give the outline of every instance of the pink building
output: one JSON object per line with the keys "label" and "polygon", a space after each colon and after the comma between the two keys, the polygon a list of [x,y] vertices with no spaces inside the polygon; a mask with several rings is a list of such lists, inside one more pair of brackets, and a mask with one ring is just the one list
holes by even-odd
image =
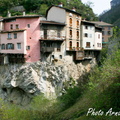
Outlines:
{"label": "pink building", "polygon": [[19,16],[3,18],[3,30],[1,32],[1,37],[0,44],[1,48],[0,53],[2,56],[7,56],[9,62],[35,62],[40,60],[40,45],[39,41],[40,37],[40,16],[35,15],[33,16]]}

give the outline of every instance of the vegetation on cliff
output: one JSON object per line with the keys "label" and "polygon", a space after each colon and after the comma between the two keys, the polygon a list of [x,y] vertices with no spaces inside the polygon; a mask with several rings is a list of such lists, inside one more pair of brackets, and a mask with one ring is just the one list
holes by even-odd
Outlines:
{"label": "vegetation on cliff", "polygon": [[97,20],[97,18],[95,14],[93,12],[92,7],[91,9],[90,4],[85,4],[87,5],[83,4],[80,0],[56,0],[58,1],[52,0],[0,0],[0,15],[5,16],[6,16],[8,11],[9,11],[13,14],[11,15],[21,15],[21,12],[17,11],[15,11],[11,10],[12,7],[19,6],[24,6],[25,9],[27,14],[32,14],[30,13],[45,15],[47,9],[52,5],[57,5],[61,2],[62,2],[64,7],[69,9],[73,9],[71,8],[75,7],[77,11],[78,12],[83,15],[82,16],[82,17],[87,19],[88,20]]}

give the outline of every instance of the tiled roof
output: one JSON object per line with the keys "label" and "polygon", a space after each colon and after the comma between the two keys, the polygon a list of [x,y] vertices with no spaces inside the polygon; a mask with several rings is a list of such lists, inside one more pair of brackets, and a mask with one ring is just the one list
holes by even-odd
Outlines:
{"label": "tiled roof", "polygon": [[82,23],[86,24],[93,25],[97,28],[101,29],[103,28],[99,25],[95,23],[90,21],[82,20]]}
{"label": "tiled roof", "polygon": [[47,16],[48,11],[53,7],[57,7],[63,9],[67,11],[78,15],[81,16],[81,14],[75,11],[62,7],[54,5],[53,5],[49,8],[48,9],[46,13]]}
{"label": "tiled roof", "polygon": [[24,16],[20,15],[22,16],[17,16],[5,17],[1,18],[4,20],[14,19],[19,18],[34,18],[41,17],[41,15],[26,15]]}
{"label": "tiled roof", "polygon": [[66,24],[62,23],[51,21],[40,21],[40,23],[44,24],[48,24],[51,25],[49,24],[54,25],[64,25]]}
{"label": "tiled roof", "polygon": [[91,21],[89,22],[94,23],[100,26],[112,26],[114,25],[101,21]]}

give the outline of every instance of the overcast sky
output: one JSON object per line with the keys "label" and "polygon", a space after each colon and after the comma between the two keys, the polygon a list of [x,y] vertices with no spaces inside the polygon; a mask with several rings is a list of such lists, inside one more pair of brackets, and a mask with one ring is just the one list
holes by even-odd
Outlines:
{"label": "overcast sky", "polygon": [[93,3],[92,10],[93,8],[94,13],[99,15],[100,14],[105,10],[107,10],[111,8],[110,5],[110,1],[113,1],[111,0],[80,0],[84,3],[87,3],[89,1]]}

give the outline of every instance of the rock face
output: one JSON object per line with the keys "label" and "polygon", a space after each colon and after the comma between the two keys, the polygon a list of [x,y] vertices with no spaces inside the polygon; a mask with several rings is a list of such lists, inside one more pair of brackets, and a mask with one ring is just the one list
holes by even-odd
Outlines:
{"label": "rock face", "polygon": [[77,84],[77,80],[81,77],[80,76],[87,72],[89,72],[92,67],[96,64],[95,59],[83,64],[81,63],[76,64],[74,63],[67,63],[65,62],[61,65],[53,65],[49,63],[38,62],[29,64],[27,63],[23,65],[14,65],[4,66],[0,66],[0,90],[0,97],[4,99],[6,101],[8,101],[15,104],[26,105],[31,101],[32,97],[39,94],[44,93],[46,97],[50,98],[57,97],[57,96],[62,94],[65,91],[66,87],[73,85],[73,83]]}

